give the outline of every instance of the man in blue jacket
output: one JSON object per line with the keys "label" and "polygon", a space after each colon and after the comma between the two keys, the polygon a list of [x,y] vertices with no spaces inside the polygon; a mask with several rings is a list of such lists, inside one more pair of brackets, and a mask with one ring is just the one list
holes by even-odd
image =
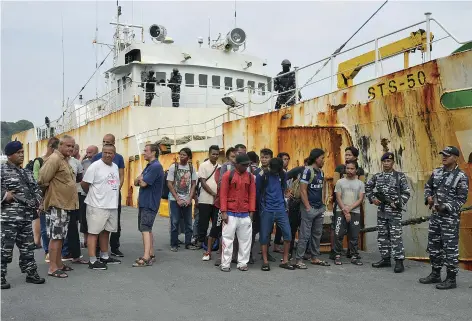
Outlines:
{"label": "man in blue jacket", "polygon": [[269,271],[270,267],[268,261],[268,250],[269,236],[275,221],[282,231],[284,242],[283,260],[279,267],[291,270],[295,269],[289,262],[288,257],[291,239],[292,236],[284,197],[286,186],[286,175],[283,169],[283,163],[282,159],[276,158],[272,158],[269,162],[269,169],[261,171],[256,175],[256,194],[260,212],[260,226],[259,241],[262,248],[263,264],[261,268],[264,271]]}

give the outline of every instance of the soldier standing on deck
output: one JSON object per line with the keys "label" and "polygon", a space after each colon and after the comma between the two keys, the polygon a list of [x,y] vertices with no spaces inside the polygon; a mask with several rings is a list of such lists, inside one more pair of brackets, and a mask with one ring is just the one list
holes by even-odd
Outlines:
{"label": "soldier standing on deck", "polygon": [[[275,108],[276,110],[280,109],[282,105],[290,106],[295,104],[295,92],[296,84],[295,73],[294,71],[290,72],[291,63],[288,59],[284,59],[281,63],[283,70],[276,76],[283,75],[274,79],[274,88],[279,94],[276,103]],[[299,92],[299,97],[301,100],[301,95]]]}
{"label": "soldier standing on deck", "polygon": [[172,95],[171,95],[173,107],[179,107],[180,93],[180,87],[182,80],[182,78],[177,68],[174,68],[173,71],[172,75],[169,81],[168,82],[168,86],[171,90]]}
{"label": "soldier standing on deck", "polygon": [[42,284],[46,279],[40,277],[37,272],[37,267],[34,256],[35,245],[33,240],[32,223],[33,214],[37,211],[41,202],[41,192],[33,177],[32,172],[21,168],[24,158],[24,152],[22,143],[18,141],[14,141],[8,143],[5,147],[5,153],[9,159],[6,163],[1,165],[1,214],[0,218],[1,224],[1,289],[10,289],[10,284],[6,282],[7,266],[12,260],[14,244],[16,244],[19,250],[19,265],[22,273],[26,273],[26,283]]}
{"label": "soldier standing on deck", "polygon": [[[373,268],[391,267],[391,253],[396,262],[394,270],[395,273],[400,273],[404,271],[403,261],[405,257],[402,236],[402,228],[401,224],[402,214],[402,208],[407,202],[410,196],[410,190],[405,174],[393,170],[394,160],[394,155],[388,151],[381,158],[383,171],[374,175],[367,183],[365,187],[366,195],[370,203],[378,206],[378,216],[377,220],[378,230],[378,246],[382,259],[378,262],[372,264]],[[378,192],[373,192],[375,188]]]}
{"label": "soldier standing on deck", "polygon": [[145,106],[150,107],[155,94],[156,79],[154,75],[154,71],[149,71],[148,77],[146,78],[145,82],[145,90],[146,94],[145,95]]}
{"label": "soldier standing on deck", "polygon": [[[425,199],[425,204],[430,206],[432,213],[429,224],[428,243],[428,248],[432,270],[431,274],[424,278],[419,279],[420,283],[424,284],[441,283],[436,285],[436,289],[449,289],[456,288],[456,276],[458,272],[458,249],[460,210],[467,200],[468,190],[468,178],[465,173],[458,168],[457,159],[459,156],[459,150],[453,146],[447,146],[442,152],[441,150],[443,167],[436,168],[425,185],[424,193]],[[440,273],[443,265],[446,265],[447,277],[442,283]]]}

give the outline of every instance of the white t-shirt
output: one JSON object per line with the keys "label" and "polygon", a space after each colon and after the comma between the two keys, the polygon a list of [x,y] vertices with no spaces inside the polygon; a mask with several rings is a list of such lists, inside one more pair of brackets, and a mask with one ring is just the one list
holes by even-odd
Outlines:
{"label": "white t-shirt", "polygon": [[[73,157],[69,157],[68,162],[71,167],[73,171],[75,176],[79,175],[77,174],[82,174],[84,173],[84,169],[80,161]],[[78,193],[81,193],[82,195],[86,195],[85,194],[80,184],[81,183],[76,183]]]}
{"label": "white t-shirt", "polygon": [[83,181],[91,184],[84,203],[97,208],[108,209],[118,209],[119,189],[120,183],[118,167],[116,164],[108,165],[106,164],[100,159],[89,166],[84,176]]}
{"label": "white t-shirt", "polygon": [[[207,179],[206,183],[215,194],[217,191],[217,183],[215,180],[215,165],[217,170],[219,170],[219,164],[214,165],[208,160],[200,165],[198,173],[199,178]],[[206,204],[214,204],[214,197],[211,195],[201,186],[199,200],[198,198],[199,203]],[[210,179],[208,177],[211,175]]]}
{"label": "white t-shirt", "polygon": [[[359,198],[361,193],[365,193],[365,186],[363,182],[358,179],[352,179],[342,178],[338,180],[335,186],[335,192],[341,192],[341,199],[344,205],[350,206],[356,202]],[[356,213],[360,213],[360,206],[359,206],[351,210],[351,212]],[[338,209],[339,211],[342,209]]]}

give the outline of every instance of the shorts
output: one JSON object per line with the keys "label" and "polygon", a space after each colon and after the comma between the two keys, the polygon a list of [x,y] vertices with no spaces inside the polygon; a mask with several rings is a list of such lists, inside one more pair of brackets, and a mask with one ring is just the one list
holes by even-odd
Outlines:
{"label": "shorts", "polygon": [[284,241],[291,241],[291,230],[288,216],[286,212],[274,212],[262,211],[260,214],[260,227],[259,240],[260,244],[265,245],[269,243],[269,237],[273,229],[274,220],[281,229]]}
{"label": "shorts", "polygon": [[141,232],[152,232],[153,225],[157,214],[157,212],[147,208],[140,207],[138,213],[138,230]]}
{"label": "shorts", "polygon": [[111,232],[117,232],[118,228],[118,209],[106,209],[98,208],[88,205],[87,204],[86,211],[86,216],[88,228],[88,233],[96,235],[100,234],[104,230]]}
{"label": "shorts", "polygon": [[49,239],[56,240],[62,240],[67,237],[68,225],[70,219],[69,215],[70,211],[54,207],[50,207],[46,213],[46,219],[47,235]]}
{"label": "shorts", "polygon": [[86,197],[86,196],[79,194],[79,212],[80,232],[83,233],[88,233],[88,228],[86,216],[86,212],[87,204],[86,205],[84,201]]}

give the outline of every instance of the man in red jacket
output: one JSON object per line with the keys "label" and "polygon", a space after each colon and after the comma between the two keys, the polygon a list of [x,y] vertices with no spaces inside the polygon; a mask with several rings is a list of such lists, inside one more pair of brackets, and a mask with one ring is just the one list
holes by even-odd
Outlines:
{"label": "man in red jacket", "polygon": [[254,176],[246,171],[251,162],[249,158],[246,154],[240,154],[236,158],[235,170],[227,171],[222,178],[220,192],[220,203],[223,223],[222,234],[222,260],[220,269],[225,272],[229,272],[233,249],[233,244],[236,232],[239,244],[238,261],[237,267],[241,271],[248,271],[247,264],[249,260],[251,247],[252,225],[252,219],[256,204],[256,190]]}

